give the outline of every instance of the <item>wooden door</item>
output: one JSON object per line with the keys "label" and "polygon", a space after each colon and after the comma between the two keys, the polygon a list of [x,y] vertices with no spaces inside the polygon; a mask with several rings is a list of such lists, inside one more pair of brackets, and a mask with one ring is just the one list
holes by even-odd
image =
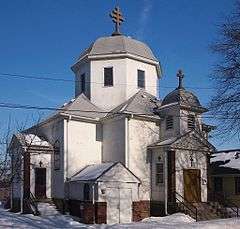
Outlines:
{"label": "wooden door", "polygon": [[35,197],[39,199],[47,198],[46,197],[46,168],[35,168]]}
{"label": "wooden door", "polygon": [[201,178],[200,170],[196,169],[187,169],[183,171],[184,185],[184,198],[189,202],[201,202],[201,187],[200,176]]}

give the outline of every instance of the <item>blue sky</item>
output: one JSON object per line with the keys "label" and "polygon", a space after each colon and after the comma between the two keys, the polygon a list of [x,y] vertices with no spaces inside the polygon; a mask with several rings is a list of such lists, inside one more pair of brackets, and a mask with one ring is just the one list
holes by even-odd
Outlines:
{"label": "blue sky", "polygon": [[[108,0],[100,1],[89,0],[85,1],[81,0],[43,0],[39,1],[29,0],[0,0],[0,73],[12,73],[55,78],[74,79],[74,76],[70,68],[80,53],[92,42],[98,37],[111,35],[113,29],[113,25],[109,17],[109,13],[117,3],[121,8],[126,20],[121,29],[124,34],[145,42],[151,47],[154,53],[161,63],[163,68],[163,77],[160,83],[160,95],[162,99],[171,89],[166,87],[174,88],[177,84],[176,77],[176,71],[181,67],[185,73],[184,86],[209,88],[214,87],[209,79],[212,67],[216,60],[216,56],[212,55],[209,50],[209,46],[216,38],[217,26],[223,21],[224,17],[232,11],[235,0],[203,0],[199,1],[187,0],[124,0],[114,1]],[[74,96],[74,82],[56,82],[19,79],[0,75],[0,102],[56,107],[64,103]],[[39,115],[38,111],[13,110],[0,108],[0,131],[4,133],[9,116],[20,124],[27,121],[28,125]],[[214,91],[207,89],[202,90],[193,90],[199,97],[203,105],[207,105]],[[214,142],[218,148],[232,148],[239,147],[237,140],[233,138],[232,142],[221,142],[215,139]],[[214,120],[208,120],[211,124]]]}

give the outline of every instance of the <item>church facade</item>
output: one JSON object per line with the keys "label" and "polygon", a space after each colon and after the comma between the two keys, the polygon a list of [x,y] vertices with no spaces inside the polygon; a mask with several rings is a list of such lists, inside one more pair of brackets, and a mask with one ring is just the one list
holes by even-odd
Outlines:
{"label": "church facade", "polygon": [[[192,92],[186,90],[183,85],[183,72],[178,70],[179,85],[162,100],[159,98],[158,81],[161,77],[161,66],[159,61],[154,55],[151,49],[144,43],[121,34],[117,23],[116,29],[112,36],[100,37],[85,50],[71,68],[75,75],[75,98],[65,104],[47,119],[24,131],[13,136],[9,149],[12,156],[12,168],[13,180],[11,190],[11,206],[13,211],[27,212],[32,208],[30,199],[34,198],[39,200],[52,199],[58,208],[80,218],[84,223],[123,223],[140,220],[144,218],[162,213],[167,215],[169,204],[183,201],[196,202],[208,202],[208,176],[209,156],[215,149],[208,141],[208,134],[212,127],[202,122],[201,116],[206,110]],[[119,12],[116,8],[113,13]]]}

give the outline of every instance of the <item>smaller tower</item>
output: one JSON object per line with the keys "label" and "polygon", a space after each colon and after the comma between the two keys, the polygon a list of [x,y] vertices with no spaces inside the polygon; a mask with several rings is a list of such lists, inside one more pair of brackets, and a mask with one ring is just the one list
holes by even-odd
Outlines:
{"label": "smaller tower", "polygon": [[163,119],[161,127],[161,137],[164,139],[172,137],[176,137],[184,134],[190,131],[194,130],[200,133],[202,132],[202,122],[201,117],[202,113],[206,112],[208,110],[202,106],[197,97],[191,92],[185,89],[183,84],[184,74],[182,70],[178,70],[176,75],[178,79],[178,87],[167,95],[163,100],[159,112]]}

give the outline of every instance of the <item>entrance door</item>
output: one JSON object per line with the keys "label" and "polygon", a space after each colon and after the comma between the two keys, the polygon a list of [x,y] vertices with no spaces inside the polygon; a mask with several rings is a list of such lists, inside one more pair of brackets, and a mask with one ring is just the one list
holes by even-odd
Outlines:
{"label": "entrance door", "polygon": [[183,171],[184,183],[184,198],[189,202],[201,202],[201,189],[200,176],[201,178],[200,170],[196,169],[187,169]]}
{"label": "entrance door", "polygon": [[107,188],[106,194],[107,204],[107,224],[126,223],[131,222],[132,220],[132,193],[131,189],[108,188]]}
{"label": "entrance door", "polygon": [[47,198],[46,197],[46,168],[35,168],[35,197],[39,199]]}

